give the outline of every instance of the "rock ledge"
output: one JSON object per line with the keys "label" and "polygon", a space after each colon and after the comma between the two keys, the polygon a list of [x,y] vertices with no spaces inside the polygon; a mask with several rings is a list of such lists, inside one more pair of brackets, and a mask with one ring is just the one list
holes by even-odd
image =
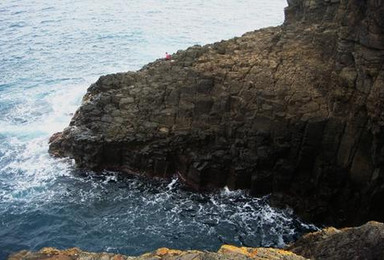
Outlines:
{"label": "rock ledge", "polygon": [[158,60],[137,71],[103,76],[90,86],[81,106],[66,129],[51,138],[50,154],[74,158],[78,166],[96,170],[108,169],[157,176],[168,177],[177,173],[186,184],[198,190],[227,186],[232,189],[250,189],[255,196],[271,193],[275,204],[289,204],[303,217],[317,223],[331,223],[335,225],[356,225],[372,219],[384,221],[384,120],[384,0],[290,0],[285,12],[286,20],[282,26],[254,31],[233,39],[203,46],[195,46],[173,54],[174,61]]}
{"label": "rock ledge", "polygon": [[83,251],[77,248],[62,250],[51,248],[44,248],[38,252],[21,251],[10,256],[7,260],[36,260],[40,259],[49,260],[152,260],[160,259],[169,260],[228,260],[232,259],[281,260],[293,260],[316,259],[330,260],[333,259],[348,259],[371,260],[384,259],[384,224],[376,222],[369,222],[359,227],[342,229],[326,228],[317,232],[307,234],[291,245],[284,249],[239,247],[228,245],[224,245],[216,252],[211,252],[192,250],[184,251],[161,248],[153,252],[136,257],[125,256],[120,254],[102,253],[92,253]]}

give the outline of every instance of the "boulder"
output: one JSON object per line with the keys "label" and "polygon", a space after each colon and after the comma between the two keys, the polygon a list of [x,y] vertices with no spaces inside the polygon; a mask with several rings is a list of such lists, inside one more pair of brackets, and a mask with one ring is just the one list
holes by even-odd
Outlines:
{"label": "boulder", "polygon": [[382,223],[371,221],[359,227],[338,229],[330,227],[317,232],[311,233],[305,235],[293,244],[286,248],[286,249],[304,257],[312,259],[321,259],[325,260],[338,259],[362,259],[366,260],[373,259],[384,259],[384,224]]}

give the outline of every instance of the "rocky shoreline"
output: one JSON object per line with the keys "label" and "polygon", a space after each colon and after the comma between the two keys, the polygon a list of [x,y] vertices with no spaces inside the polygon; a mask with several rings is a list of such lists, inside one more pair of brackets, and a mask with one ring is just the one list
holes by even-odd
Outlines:
{"label": "rocky shoreline", "polygon": [[[289,0],[283,25],[247,33],[240,37],[203,46],[194,46],[173,55],[173,61],[158,60],[145,66],[140,71],[106,75],[90,86],[80,108],[76,112],[67,128],[51,137],[49,152],[54,156],[74,158],[78,167],[100,171],[105,169],[150,176],[170,177],[177,174],[184,183],[197,191],[226,186],[232,189],[249,189],[253,195],[270,194],[273,205],[290,205],[301,217],[313,222],[338,226],[359,225],[370,220],[384,221],[384,104],[384,0]],[[360,227],[344,229],[329,228],[305,236],[283,250],[224,246],[217,252],[185,251],[162,249],[137,257],[99,253],[89,253],[76,249],[60,250],[47,248],[35,253],[23,251],[10,256],[11,260],[30,259],[279,259],[384,259],[384,231],[382,223],[370,222]]]}
{"label": "rocky shoreline", "polygon": [[384,68],[384,4],[382,0],[289,0],[285,13],[285,23],[281,26],[254,31],[233,39],[203,46],[195,46],[173,55],[173,61],[157,60],[138,71],[103,76],[89,87],[82,104],[65,130],[52,136],[49,151],[54,156],[75,158],[77,166],[95,170],[108,169],[151,176],[169,177],[177,173],[186,184],[197,190],[227,186],[232,189],[250,189],[254,195],[271,194],[274,205],[290,205],[302,217],[313,222],[340,226],[361,224],[370,220],[384,221]]}
{"label": "rocky shoreline", "polygon": [[262,248],[255,248],[237,247],[229,245],[224,245],[216,252],[189,250],[184,251],[161,248],[153,252],[136,257],[125,256],[120,254],[104,253],[92,253],[83,251],[77,248],[62,250],[51,248],[45,248],[37,252],[21,251],[10,256],[7,260],[34,260],[38,259],[53,260],[153,260],[157,259],[176,260],[213,260],[217,259],[226,260],[234,259],[281,260],[328,259],[384,259],[384,224],[376,222],[369,222],[359,227],[339,229],[333,228],[327,228],[317,232],[307,234],[291,245],[284,249]]}

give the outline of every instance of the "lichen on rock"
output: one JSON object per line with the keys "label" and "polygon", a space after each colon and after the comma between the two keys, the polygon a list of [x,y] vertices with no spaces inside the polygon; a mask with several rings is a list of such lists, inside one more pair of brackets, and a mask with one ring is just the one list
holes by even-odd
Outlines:
{"label": "lichen on rock", "polygon": [[224,245],[216,252],[212,252],[192,250],[176,250],[165,248],[160,248],[152,252],[135,257],[109,253],[92,253],[83,251],[77,248],[62,250],[51,248],[44,248],[37,252],[21,251],[10,256],[7,260],[34,260],[38,259],[53,260],[86,260],[90,259],[97,260],[153,260],[157,259],[170,260],[230,260],[235,259],[240,260],[244,259],[265,260],[293,260],[316,259],[328,260],[335,259],[360,259],[371,260],[384,259],[384,224],[371,221],[359,227],[353,228],[336,229],[331,227],[305,235],[297,241],[283,249],[239,247],[231,245]]}
{"label": "lichen on rock", "polygon": [[371,221],[359,227],[351,228],[344,228],[339,230],[334,228],[326,228],[317,232],[307,234],[285,249],[311,259],[382,259],[384,258],[384,249],[383,245],[384,241],[384,224],[382,223]]}
{"label": "lichen on rock", "polygon": [[98,253],[86,252],[76,248],[61,251],[53,248],[44,248],[38,252],[21,251],[10,256],[7,260],[34,260],[38,259],[51,260],[130,260],[231,260],[235,259],[240,260],[303,260],[307,259],[291,252],[278,249],[266,248],[248,248],[223,245],[218,252],[212,252],[192,250],[188,250],[184,251],[165,248],[160,248],[152,252],[135,257],[109,253]]}

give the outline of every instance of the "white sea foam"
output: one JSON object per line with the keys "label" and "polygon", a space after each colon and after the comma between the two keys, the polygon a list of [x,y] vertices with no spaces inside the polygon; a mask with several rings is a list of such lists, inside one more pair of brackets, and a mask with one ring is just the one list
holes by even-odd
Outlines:
{"label": "white sea foam", "polygon": [[5,238],[0,243],[0,258],[5,258],[7,253],[30,245],[30,249],[38,249],[43,246],[54,246],[65,247],[78,246],[88,250],[106,251],[137,254],[163,246],[182,248],[216,249],[220,243],[232,243],[246,245],[282,245],[300,231],[316,228],[299,222],[288,210],[277,210],[270,207],[263,198],[252,198],[243,191],[231,191],[227,188],[212,194],[197,194],[183,190],[178,180],[152,182],[135,178],[127,179],[113,172],[105,172],[101,175],[75,169],[72,160],[51,158],[47,153],[49,136],[67,126],[73,114],[77,109],[88,86],[101,75],[119,71],[136,70],[146,63],[162,56],[167,51],[171,53],[194,44],[203,44],[240,35],[244,32],[265,26],[276,25],[282,23],[285,0],[235,1],[231,0],[195,1],[133,1],[114,0],[105,2],[64,0],[59,2],[44,0],[32,1],[11,0],[0,2],[0,130],[0,237]]}

